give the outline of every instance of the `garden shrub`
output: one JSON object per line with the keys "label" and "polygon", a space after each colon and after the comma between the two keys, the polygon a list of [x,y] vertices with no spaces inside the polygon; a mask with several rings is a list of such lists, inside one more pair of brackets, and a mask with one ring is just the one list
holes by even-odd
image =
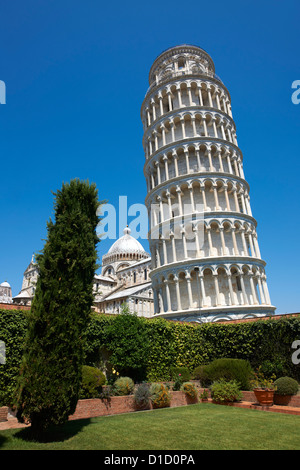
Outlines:
{"label": "garden shrub", "polygon": [[192,374],[192,378],[195,380],[200,380],[200,376],[202,375],[203,371],[204,365],[199,365],[201,366],[197,366],[193,371]]}
{"label": "garden shrub", "polygon": [[198,393],[197,389],[193,383],[189,382],[186,382],[182,384],[181,389],[189,398],[194,400],[195,399],[198,397]]}
{"label": "garden shrub", "polygon": [[206,368],[207,364],[205,365],[201,365],[195,368],[195,369],[192,375],[194,380],[199,380],[201,385],[203,385],[203,386],[207,383],[209,383],[209,378],[206,372]]}
{"label": "garden shrub", "polygon": [[299,386],[297,381],[290,377],[284,376],[286,377],[281,377],[276,380],[275,379],[274,386],[276,386],[275,394],[280,395],[293,395],[297,394]]}
{"label": "garden shrub", "polygon": [[133,380],[129,377],[120,377],[114,382],[113,389],[113,393],[118,396],[123,396],[132,394],[134,390],[134,384]]}
{"label": "garden shrub", "polygon": [[135,406],[139,409],[148,409],[150,404],[150,388],[149,384],[145,383],[143,383],[138,385],[134,392],[134,400]]}
{"label": "garden shrub", "polygon": [[152,404],[154,408],[160,408],[167,407],[170,405],[171,397],[170,393],[166,385],[162,384],[152,384],[150,388],[150,397]]}
{"label": "garden shrub", "polygon": [[219,403],[230,402],[241,400],[242,394],[240,391],[238,383],[234,380],[228,381],[224,379],[219,380],[214,382],[211,387],[211,395],[214,401]]}
{"label": "garden shrub", "polygon": [[84,399],[95,398],[99,397],[102,391],[102,386],[106,383],[106,378],[102,371],[94,367],[84,365],[82,368],[82,380],[80,392],[80,399]]}
{"label": "garden shrub", "polygon": [[201,386],[208,386],[215,381],[222,379],[229,381],[234,379],[239,385],[241,390],[250,390],[250,382],[252,371],[252,369],[249,362],[245,360],[241,359],[221,358],[213,361],[209,364],[203,367],[203,371],[202,376],[200,379]]}

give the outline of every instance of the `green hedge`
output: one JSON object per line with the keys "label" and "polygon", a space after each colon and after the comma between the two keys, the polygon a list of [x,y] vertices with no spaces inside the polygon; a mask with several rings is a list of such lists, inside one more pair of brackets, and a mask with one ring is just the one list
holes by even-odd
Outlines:
{"label": "green hedge", "polygon": [[26,312],[19,310],[4,310],[0,309],[0,340],[5,343],[5,350],[6,359],[5,364],[0,364],[0,406],[5,405],[11,405],[13,402],[13,396],[16,385],[17,378],[19,374],[20,364],[22,356],[24,343],[27,330],[27,321]]}
{"label": "green hedge", "polygon": [[[145,367],[145,379],[150,382],[171,380],[171,372],[173,367],[187,367],[192,374],[197,366],[209,363],[215,359],[222,358],[235,358],[248,360],[254,369],[260,365],[266,374],[275,373],[276,377],[289,376],[300,382],[300,365],[293,365],[291,358],[294,351],[291,346],[294,341],[300,339],[300,314],[299,317],[293,317],[277,319],[258,320],[253,322],[230,324],[210,323],[195,325],[169,321],[159,318],[152,319],[138,318],[142,330],[146,330],[148,338],[147,363]],[[23,342],[26,332],[26,312],[20,311],[0,310],[0,339],[6,343],[6,349],[7,361],[5,365],[0,365],[0,404],[12,404],[12,398],[21,359]],[[114,323],[117,317],[92,313],[87,332],[87,345],[85,353],[85,364],[96,367],[102,368],[103,364],[107,366],[112,356],[109,343]],[[123,351],[118,351],[120,358]],[[118,370],[115,364],[110,365]],[[145,350],[141,352],[144,358]],[[131,354],[127,349],[126,354]],[[109,328],[110,334],[106,334]]]}

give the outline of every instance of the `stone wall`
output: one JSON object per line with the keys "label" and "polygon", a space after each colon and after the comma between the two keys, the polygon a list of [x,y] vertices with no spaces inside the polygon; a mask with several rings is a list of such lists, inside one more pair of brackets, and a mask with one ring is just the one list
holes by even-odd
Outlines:
{"label": "stone wall", "polygon": [[[83,419],[102,416],[127,413],[130,412],[138,411],[134,404],[133,396],[117,396],[102,400],[97,398],[93,399],[81,400],[78,401],[75,413],[69,417],[70,420]],[[189,401],[184,392],[180,391],[174,392],[173,390],[171,400],[170,407],[176,407],[191,404],[196,402]],[[148,408],[152,410],[152,405]]]}
{"label": "stone wall", "polygon": [[30,310],[30,306],[19,305],[15,304],[6,304],[0,303],[0,309],[13,310]]}

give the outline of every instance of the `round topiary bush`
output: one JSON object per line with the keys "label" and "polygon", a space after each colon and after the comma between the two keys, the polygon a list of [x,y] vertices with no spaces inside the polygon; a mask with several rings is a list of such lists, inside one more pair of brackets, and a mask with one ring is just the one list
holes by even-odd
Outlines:
{"label": "round topiary bush", "polygon": [[276,387],[275,394],[284,396],[289,395],[293,395],[297,394],[299,386],[297,381],[290,377],[284,376],[286,377],[281,377],[276,380],[275,380],[274,384]]}
{"label": "round topiary bush", "polygon": [[133,380],[129,377],[119,377],[115,382],[113,386],[113,390],[115,395],[119,396],[123,396],[132,394],[134,390],[134,384]]}
{"label": "round topiary bush", "polygon": [[84,365],[82,368],[82,379],[80,393],[79,397],[81,399],[98,398],[102,391],[102,387],[106,382],[106,377],[100,369],[93,367]]}
{"label": "round topiary bush", "polygon": [[170,404],[171,400],[171,396],[168,389],[166,385],[162,384],[152,384],[150,388],[150,397],[152,404],[154,408],[159,408],[168,407]]}

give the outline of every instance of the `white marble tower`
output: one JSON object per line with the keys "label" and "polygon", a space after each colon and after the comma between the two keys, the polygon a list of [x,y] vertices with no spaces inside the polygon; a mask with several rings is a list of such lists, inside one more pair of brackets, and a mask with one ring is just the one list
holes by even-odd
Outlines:
{"label": "white marble tower", "polygon": [[198,46],[182,45],[165,50],[154,62],[149,73],[149,87],[142,105],[141,114],[144,130],[143,144],[146,158],[144,169],[148,192],[146,199],[150,223],[149,242],[152,259],[151,277],[154,294],[155,314],[171,319],[199,322],[246,318],[273,314],[275,309],[270,300],[265,273],[265,261],[262,260],[257,239],[256,221],[252,214],[249,197],[249,186],[245,178],[243,168],[243,156],[237,142],[235,123],[232,116],[230,95],[227,89],[215,72],[214,64],[210,56]]}

